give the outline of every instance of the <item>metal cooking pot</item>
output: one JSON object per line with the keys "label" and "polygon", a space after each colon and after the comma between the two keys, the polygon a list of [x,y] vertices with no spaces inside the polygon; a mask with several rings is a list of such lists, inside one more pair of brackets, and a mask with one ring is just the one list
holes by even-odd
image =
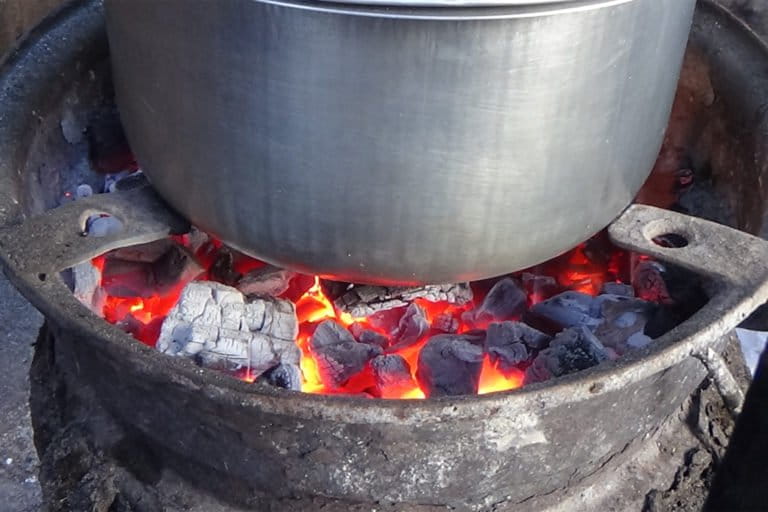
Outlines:
{"label": "metal cooking pot", "polygon": [[164,198],[196,225],[246,253],[284,267],[329,278],[363,283],[406,284],[475,280],[525,268],[558,255],[602,229],[630,202],[652,168],[667,124],[696,0],[515,0],[443,1],[358,0],[356,4],[253,0],[105,0],[118,101],[127,135],[148,177]]}

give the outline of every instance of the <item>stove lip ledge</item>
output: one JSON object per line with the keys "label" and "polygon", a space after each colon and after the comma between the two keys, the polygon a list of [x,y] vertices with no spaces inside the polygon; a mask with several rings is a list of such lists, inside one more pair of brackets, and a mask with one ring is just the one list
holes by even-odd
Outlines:
{"label": "stove lip ledge", "polygon": [[[722,330],[722,318],[697,329],[690,320],[658,340],[654,347],[618,361],[544,383],[529,385],[522,389],[485,395],[417,400],[373,400],[351,397],[306,394],[251,385],[195,366],[192,362],[160,354],[96,316],[78,302],[63,283],[55,278],[41,284],[34,276],[18,274],[6,266],[3,272],[58,328],[69,329],[93,344],[108,345],[111,357],[122,356],[139,371],[153,375],[168,374],[168,380],[181,385],[197,387],[223,401],[259,410],[316,419],[341,420],[347,423],[384,423],[413,424],[443,419],[475,421],[479,418],[515,414],[523,410],[535,412],[586,399],[621,388],[630,383],[663,371],[689,357],[704,340]],[[0,114],[0,151],[20,158],[17,151],[19,136],[33,130],[29,105],[39,105],[42,100],[40,86],[49,79],[58,81],[86,52],[72,50],[72,34],[81,31],[80,41],[90,45],[103,38],[103,0],[77,0],[58,10],[25,37],[0,67],[0,85],[14,85],[11,95],[4,86],[0,101],[4,111]],[[17,199],[6,193],[0,194],[0,225],[19,217],[21,209]],[[11,158],[0,161],[0,178],[3,184],[17,185],[5,190],[18,191],[18,173]],[[712,304],[714,310],[730,302],[741,306],[751,298],[731,288]],[[729,12],[710,0],[704,0],[701,5],[743,27]],[[34,75],[40,82],[36,88],[19,88],[22,78]],[[764,54],[766,49],[756,37],[745,41]]]}

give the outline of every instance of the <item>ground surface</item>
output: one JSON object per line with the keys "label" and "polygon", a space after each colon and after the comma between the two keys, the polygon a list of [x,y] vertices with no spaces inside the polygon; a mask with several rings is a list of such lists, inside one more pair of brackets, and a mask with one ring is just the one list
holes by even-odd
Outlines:
{"label": "ground surface", "polygon": [[[37,457],[33,446],[28,407],[28,374],[33,344],[42,321],[40,316],[0,275],[0,509],[9,512],[34,512],[41,508],[41,494],[37,479]],[[713,457],[717,459],[722,447],[711,445],[724,442],[728,427],[720,427],[721,410],[701,410],[701,400],[694,399],[650,443],[638,453],[634,460],[617,471],[612,480],[617,489],[656,489],[645,501],[645,510],[658,511],[676,510],[683,511],[700,509]],[[13,43],[16,38],[45,12],[62,0],[0,0],[0,54]],[[631,510],[594,495],[594,488],[586,485],[573,490],[573,495],[559,504],[541,502],[542,508],[553,510],[577,510],[588,503],[602,510]],[[722,0],[725,4],[747,19],[757,32],[768,35],[768,3],[764,0]],[[714,433],[705,444],[697,439],[697,428]],[[656,472],[638,471],[644,461],[656,468]],[[635,511],[643,508],[643,502],[636,502]],[[673,446],[688,446],[687,451]]]}

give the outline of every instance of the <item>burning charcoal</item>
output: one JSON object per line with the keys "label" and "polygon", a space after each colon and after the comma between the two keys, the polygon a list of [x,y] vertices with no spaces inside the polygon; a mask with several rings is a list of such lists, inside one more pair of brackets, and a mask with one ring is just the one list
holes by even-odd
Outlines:
{"label": "burning charcoal", "polygon": [[441,313],[434,318],[432,325],[432,329],[445,333],[452,334],[458,332],[460,325],[459,321],[453,314],[447,313]]}
{"label": "burning charcoal", "polygon": [[188,282],[202,274],[205,270],[197,261],[192,253],[184,247],[178,244],[173,244],[168,251],[152,264],[152,272],[155,284],[161,294],[168,288],[182,282]]}
{"label": "burning charcoal", "polygon": [[420,386],[428,397],[451,396],[477,393],[483,358],[483,349],[469,341],[462,335],[444,335],[433,336],[419,353],[418,366],[416,376]]}
{"label": "burning charcoal", "polygon": [[358,338],[358,342],[362,343],[381,347],[382,349],[386,348],[389,344],[389,338],[382,334],[372,330],[363,330]]}
{"label": "burning charcoal", "polygon": [[398,350],[413,345],[429,332],[430,326],[423,308],[415,303],[413,303],[408,306],[405,313],[400,320],[397,328],[393,334],[394,341],[393,350]]}
{"label": "burning charcoal", "polygon": [[329,300],[333,302],[343,295],[355,285],[345,282],[335,281],[324,279],[320,279],[320,286],[323,293]]}
{"label": "burning charcoal", "polygon": [[122,297],[126,298],[135,297],[147,298],[154,294],[154,278],[151,264],[140,262],[125,261],[113,258],[107,258],[104,264],[103,271],[102,284],[107,294],[116,297]]}
{"label": "burning charcoal", "polygon": [[567,291],[540,303],[534,305],[531,309],[532,318],[557,326],[556,331],[562,329],[581,325],[591,327],[597,326],[601,321],[592,315],[594,297],[586,294],[573,291]]}
{"label": "burning charcoal", "polygon": [[326,320],[319,325],[310,340],[310,347],[318,363],[318,369],[324,384],[332,388],[339,388],[351,377],[362,371],[368,361],[383,352],[380,347],[357,342],[349,331],[341,325],[331,320]]}
{"label": "burning charcoal", "polygon": [[391,343],[387,336],[376,331],[368,328],[362,323],[357,322],[349,325],[349,330],[358,342],[378,346],[384,349]]}
{"label": "burning charcoal", "polygon": [[651,343],[651,338],[644,334],[644,329],[654,310],[654,305],[638,299],[615,300],[619,297],[607,295],[598,298],[608,297],[602,301],[601,314],[605,321],[594,330],[596,336],[605,346],[613,349],[618,355],[622,355],[632,348],[643,348]]}
{"label": "burning charcoal", "polygon": [[517,283],[513,278],[505,278],[496,283],[488,293],[480,306],[474,313],[475,320],[503,321],[522,314],[525,310],[527,305],[527,294]]}
{"label": "burning charcoal", "polygon": [[108,253],[108,258],[132,262],[152,263],[156,261],[170,250],[176,244],[170,237],[153,242],[120,248]]}
{"label": "burning charcoal", "polygon": [[315,285],[315,277],[310,275],[302,274],[295,274],[293,278],[290,281],[288,288],[281,296],[282,298],[296,302],[310,290]]}
{"label": "burning charcoal", "polygon": [[77,299],[92,311],[100,315],[103,310],[105,297],[101,286],[102,274],[100,270],[89,261],[87,261],[72,268],[74,283],[74,294]]}
{"label": "burning charcoal", "polygon": [[557,335],[548,348],[540,352],[526,371],[525,382],[529,383],[546,381],[551,378],[565,375],[589,368],[609,359],[609,353],[603,345],[587,327],[581,326],[567,329]]}
{"label": "burning charcoal", "polygon": [[292,272],[268,265],[268,266],[250,272],[241,278],[235,287],[247,296],[279,296],[288,290],[291,279],[296,275]]}
{"label": "burning charcoal", "polygon": [[212,280],[231,286],[235,286],[241,277],[240,273],[234,270],[234,255],[228,248],[223,247],[216,253],[216,257],[209,271]]}
{"label": "burning charcoal", "polygon": [[407,392],[412,390],[417,386],[412,376],[410,367],[405,359],[398,355],[380,355],[372,360],[371,364],[376,382],[376,395],[382,398],[400,398]]}
{"label": "burning charcoal", "polygon": [[605,282],[600,291],[601,296],[604,294],[611,295],[629,297],[635,297],[634,288],[631,286],[626,284],[613,282]]}
{"label": "burning charcoal", "polygon": [[333,301],[335,306],[342,311],[349,313],[352,317],[361,318],[367,317],[377,312],[406,306],[415,300],[421,298],[431,302],[446,302],[451,304],[462,305],[472,300],[472,291],[467,282],[458,284],[432,285],[421,287],[411,287],[407,288],[374,286],[355,286]]}
{"label": "burning charcoal", "polygon": [[487,351],[490,357],[491,361],[495,363],[502,372],[508,372],[518,367],[523,362],[529,358],[529,353],[527,347],[523,343],[517,342],[489,346]]}
{"label": "burning charcoal", "polygon": [[279,364],[289,364],[298,365],[301,353],[295,342],[298,331],[298,324],[293,303],[282,300],[266,300],[258,299],[248,302],[240,292],[233,288],[215,282],[192,282],[185,287],[178,302],[163,323],[157,345],[157,349],[169,355],[192,357],[203,366],[210,368],[220,368],[232,371],[247,368],[257,376]]}
{"label": "burning charcoal", "polygon": [[[551,337],[521,322],[509,322],[493,323],[488,328],[485,343],[486,350],[494,361],[498,359],[505,360],[510,368],[528,358],[528,349],[537,350],[545,348],[551,342]],[[517,345],[522,345],[522,348]]]}
{"label": "burning charcoal", "polygon": [[661,264],[651,261],[642,261],[636,266],[633,274],[632,283],[637,297],[647,301],[667,304],[671,302],[670,296],[663,274],[664,268]]}
{"label": "burning charcoal", "polygon": [[299,366],[292,364],[281,364],[263,373],[261,380],[275,387],[297,391],[301,390],[302,375]]}
{"label": "burning charcoal", "polygon": [[382,332],[391,333],[397,330],[400,321],[408,307],[401,307],[395,309],[383,310],[367,317],[366,320],[369,325],[375,329]]}
{"label": "burning charcoal", "polygon": [[529,273],[523,273],[521,279],[523,286],[529,295],[541,300],[549,298],[557,293],[560,288],[555,278],[550,276],[541,275],[537,275]]}

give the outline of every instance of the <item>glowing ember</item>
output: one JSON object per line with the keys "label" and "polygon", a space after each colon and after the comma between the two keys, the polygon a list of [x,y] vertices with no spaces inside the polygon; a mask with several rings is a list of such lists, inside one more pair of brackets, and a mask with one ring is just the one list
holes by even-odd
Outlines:
{"label": "glowing ember", "polygon": [[[320,277],[299,276],[304,280],[303,289],[291,288],[280,297],[293,299],[299,324],[299,334],[296,342],[301,351],[300,368],[303,375],[302,391],[309,393],[335,394],[342,393],[371,395],[374,381],[369,367],[351,377],[340,390],[324,383],[318,365],[318,360],[310,346],[310,339],[320,323],[331,319],[354,332],[368,331],[368,335],[385,341],[384,353],[400,355],[410,368],[413,385],[408,384],[407,374],[399,387],[390,389],[377,388],[376,396],[383,398],[423,399],[426,395],[417,383],[416,376],[420,352],[430,337],[446,332],[460,334],[483,331],[492,322],[504,320],[520,320],[519,316],[500,319],[477,313],[477,309],[499,279],[473,283],[474,301],[463,306],[420,299],[414,301],[422,310],[431,329],[409,346],[394,348],[398,323],[406,308],[398,308],[377,313],[367,318],[356,318],[334,307],[333,299],[326,295]],[[610,282],[629,282],[633,260],[631,256],[618,250],[599,237],[562,256],[533,269],[513,275],[515,281],[526,289],[528,307],[564,291],[573,290],[594,296],[599,294],[603,284]],[[102,314],[106,320],[119,326],[144,343],[155,346],[164,319],[178,302],[182,291],[189,282],[179,282],[161,293],[156,290],[144,290],[140,297],[106,296]],[[521,367],[503,371],[485,354],[477,392],[483,394],[516,389],[524,384],[526,368],[530,361],[523,363]],[[211,240],[193,249],[197,262],[207,271],[196,279],[222,281],[215,268],[223,247],[219,241]],[[265,263],[234,253],[230,268],[239,276],[264,268]],[[243,370],[235,376],[247,382],[254,382],[259,376]],[[172,238],[176,242],[192,249],[190,235]],[[94,266],[103,271],[107,255],[93,259]]]}

